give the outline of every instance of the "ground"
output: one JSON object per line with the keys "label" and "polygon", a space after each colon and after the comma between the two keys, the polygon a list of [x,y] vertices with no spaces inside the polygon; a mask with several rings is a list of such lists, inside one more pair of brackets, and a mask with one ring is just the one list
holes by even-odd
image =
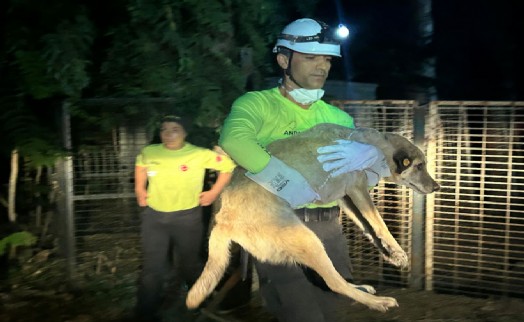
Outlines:
{"label": "ground", "polygon": [[[48,255],[37,254],[11,272],[8,279],[3,281],[0,287],[0,322],[28,322],[32,321],[47,322],[67,321],[72,322],[131,321],[137,273],[135,269],[127,271],[103,264],[99,256],[93,256],[93,261],[81,263],[74,284],[67,283],[65,261]],[[398,301],[399,307],[390,310],[386,313],[374,312],[359,304],[348,304],[340,308],[341,321],[390,322],[395,321],[408,322],[412,321],[443,322],[459,321],[464,322],[520,322],[524,320],[524,299],[508,298],[475,298],[461,295],[438,294],[431,292],[406,289],[377,287],[379,294],[395,297]],[[266,322],[275,321],[261,308],[259,296],[254,291],[250,306],[226,315],[218,315],[211,319],[208,315],[180,314],[183,299],[171,299],[176,304],[164,313],[165,321],[187,321],[208,322],[212,321],[251,322]],[[135,267],[133,264],[120,267]]]}

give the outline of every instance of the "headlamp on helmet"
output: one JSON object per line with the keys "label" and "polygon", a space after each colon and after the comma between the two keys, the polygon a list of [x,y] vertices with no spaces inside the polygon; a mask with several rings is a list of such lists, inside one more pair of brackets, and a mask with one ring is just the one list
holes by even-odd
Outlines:
{"label": "headlamp on helmet", "polygon": [[340,41],[340,42],[348,38],[350,32],[348,28],[344,25],[343,24],[339,24],[337,28],[335,30],[335,37],[339,39]]}
{"label": "headlamp on helmet", "polygon": [[348,37],[349,33],[349,29],[345,26],[341,24],[336,29],[332,29],[324,23],[316,21],[321,25],[322,28],[320,32],[314,35],[308,36],[302,36],[287,34],[280,34],[278,38],[281,39],[287,40],[291,43],[317,42],[321,44],[340,44],[344,39]]}
{"label": "headlamp on helmet", "polygon": [[349,30],[346,26],[339,24],[338,28],[333,29],[323,22],[316,20],[305,18],[294,21],[286,26],[279,36],[274,48],[272,52],[279,52],[279,48],[284,47],[299,52],[308,54],[327,55],[336,56],[340,57],[340,43],[349,36]]}

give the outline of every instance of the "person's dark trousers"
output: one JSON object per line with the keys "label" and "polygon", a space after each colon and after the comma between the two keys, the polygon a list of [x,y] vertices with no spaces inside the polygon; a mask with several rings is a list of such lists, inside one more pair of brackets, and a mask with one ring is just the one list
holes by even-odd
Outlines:
{"label": "person's dark trousers", "polygon": [[[293,265],[275,265],[260,262],[255,260],[255,264],[259,278],[260,292],[267,310],[271,313],[281,322],[333,322],[337,320],[337,311],[344,303],[351,303],[348,298],[328,290],[315,272],[301,266]],[[323,243],[327,253],[339,273],[347,280],[352,280],[350,261],[346,239],[342,231],[342,227],[338,221],[338,216],[322,217],[311,216],[310,221],[303,223],[318,236]],[[330,210],[336,213],[339,207]]]}
{"label": "person's dark trousers", "polygon": [[204,246],[206,229],[201,207],[173,212],[158,212],[146,206],[142,214],[141,235],[143,258],[142,270],[139,282],[136,307],[137,315],[147,321],[159,321],[159,310],[163,302],[165,285],[171,273],[173,253],[177,259],[182,259],[180,265],[176,265],[180,272],[181,278],[190,287],[200,275],[205,264],[204,255]]}

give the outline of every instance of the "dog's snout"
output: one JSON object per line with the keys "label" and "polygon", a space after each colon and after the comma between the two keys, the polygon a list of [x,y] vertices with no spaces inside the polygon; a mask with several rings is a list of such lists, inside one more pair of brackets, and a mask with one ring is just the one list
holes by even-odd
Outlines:
{"label": "dog's snout", "polygon": [[440,186],[437,182],[434,181],[433,184],[433,192],[439,191],[441,187]]}

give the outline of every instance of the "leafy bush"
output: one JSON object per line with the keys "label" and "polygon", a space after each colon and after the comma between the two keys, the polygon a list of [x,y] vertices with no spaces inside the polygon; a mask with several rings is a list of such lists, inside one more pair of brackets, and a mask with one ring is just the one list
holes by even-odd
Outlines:
{"label": "leafy bush", "polygon": [[24,246],[31,246],[35,244],[37,239],[34,235],[26,231],[17,232],[10,235],[0,240],[0,256],[4,254],[7,250],[9,246],[13,247]]}

